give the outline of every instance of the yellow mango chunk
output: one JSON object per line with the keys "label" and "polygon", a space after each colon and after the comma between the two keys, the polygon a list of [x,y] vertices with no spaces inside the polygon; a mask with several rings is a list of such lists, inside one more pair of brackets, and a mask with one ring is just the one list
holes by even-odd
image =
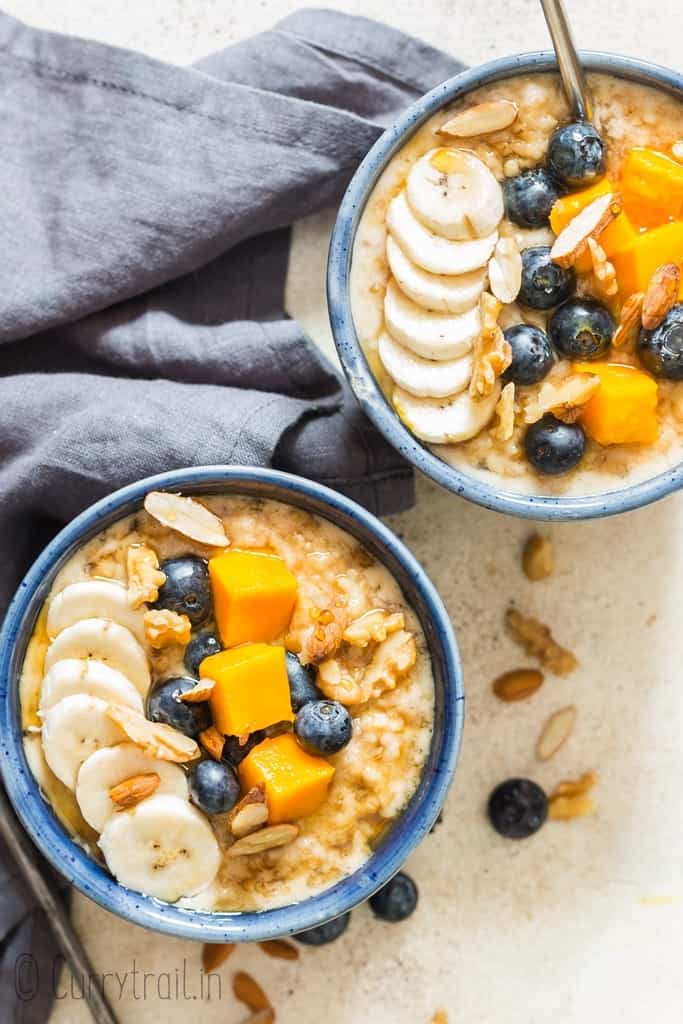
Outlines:
{"label": "yellow mango chunk", "polygon": [[673,222],[637,235],[630,244],[612,253],[610,258],[616,270],[620,293],[623,299],[636,292],[645,291],[655,270],[664,263],[674,263],[680,267],[683,263],[683,222]]}
{"label": "yellow mango chunk", "polygon": [[626,211],[635,226],[648,228],[655,227],[683,216],[683,166],[670,157],[658,151],[646,148],[634,148],[627,155],[623,170],[620,189]]}
{"label": "yellow mango chunk", "polygon": [[215,683],[209,700],[215,726],[224,735],[241,736],[280,722],[293,720],[284,648],[257,642],[222,651],[203,660],[199,668],[200,679],[213,679]]}
{"label": "yellow mango chunk", "polygon": [[238,771],[243,788],[247,790],[256,785],[263,784],[269,809],[269,823],[274,824],[291,821],[311,814],[316,811],[325,798],[334,773],[334,767],[324,758],[311,755],[302,749],[293,734],[288,733],[267,739],[253,748],[240,765]]}
{"label": "yellow mango chunk", "polygon": [[[604,177],[601,181],[586,189],[559,198],[554,204],[550,214],[550,226],[557,236],[571,220],[595,199],[602,195],[615,191],[614,185]],[[636,237],[636,233],[623,210],[607,227],[600,235],[598,241],[609,259],[616,250],[627,247]],[[587,252],[576,262],[576,269],[580,272],[590,272],[592,266],[591,253]]]}
{"label": "yellow mango chunk", "polygon": [[580,373],[596,374],[600,379],[600,385],[595,393],[583,407],[580,420],[588,436],[601,445],[624,444],[650,444],[658,439],[659,428],[656,413],[658,388],[655,380],[642,370],[630,365],[604,362],[583,362],[573,364],[573,369]]}
{"label": "yellow mango chunk", "polygon": [[297,592],[297,580],[280,557],[266,553],[244,550],[229,550],[208,560],[216,622],[223,646],[229,647],[248,642],[270,642],[276,640],[287,628],[295,604]]}

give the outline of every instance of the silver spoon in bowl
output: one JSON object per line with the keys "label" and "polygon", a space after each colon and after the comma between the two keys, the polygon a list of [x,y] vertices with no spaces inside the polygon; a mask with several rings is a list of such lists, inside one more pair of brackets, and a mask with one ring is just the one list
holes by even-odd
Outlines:
{"label": "silver spoon in bowl", "polygon": [[541,5],[553,44],[565,93],[575,118],[581,121],[592,121],[592,104],[562,0],[540,0]]}

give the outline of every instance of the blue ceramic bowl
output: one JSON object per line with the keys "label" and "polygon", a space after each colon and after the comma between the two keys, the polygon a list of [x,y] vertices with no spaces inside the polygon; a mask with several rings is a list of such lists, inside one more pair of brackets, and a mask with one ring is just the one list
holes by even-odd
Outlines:
{"label": "blue ceramic bowl", "polygon": [[[366,203],[380,175],[393,157],[424,122],[442,107],[484,85],[522,74],[557,71],[555,56],[550,52],[537,52],[499,59],[464,72],[437,87],[407,109],[397,122],[383,134],[367,155],[354,176],[342,201],[332,236],[329,255],[327,285],[330,321],[339,357],[352,389],[365,412],[388,441],[419,470],[453,492],[484,507],[530,519],[551,520],[573,520],[606,516],[634,509],[670,494],[683,486],[683,464],[633,486],[601,494],[572,497],[527,495],[503,489],[502,481],[486,482],[446,463],[426,447],[407,429],[384,396],[366,360],[354,328],[350,302],[349,275],[355,234]],[[683,99],[683,76],[671,70],[622,56],[593,52],[581,52],[582,64],[590,71],[603,72],[646,85],[657,86]]]}
{"label": "blue ceramic bowl", "polygon": [[[128,485],[84,511],[51,542],[27,573],[8,611],[0,636],[0,738],[2,779],[17,814],[43,855],[81,892],[110,911],[137,924],[161,932],[205,942],[227,942],[263,940],[304,930],[340,915],[365,900],[392,877],[432,827],[444,802],[455,768],[461,740],[464,713],[462,672],[456,640],[444,605],[418,562],[390,530],[363,508],[330,489],[295,476],[264,469],[225,466],[177,470]],[[78,547],[113,522],[140,509],[146,492],[163,489],[195,494],[231,493],[275,499],[324,517],[359,540],[395,577],[421,622],[431,655],[435,682],[435,722],[431,748],[419,788],[404,813],[366,864],[321,894],[297,904],[262,912],[213,914],[183,910],[124,888],[80,848],[69,836],[41,794],[28,765],[23,750],[18,691],[19,674],[34,624],[57,572]]]}

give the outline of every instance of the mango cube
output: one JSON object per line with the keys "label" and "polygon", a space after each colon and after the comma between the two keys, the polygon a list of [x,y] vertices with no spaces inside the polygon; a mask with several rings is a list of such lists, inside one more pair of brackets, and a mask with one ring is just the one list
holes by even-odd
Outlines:
{"label": "mango cube", "polygon": [[640,228],[652,228],[683,216],[683,165],[665,154],[652,149],[639,147],[630,150],[626,158],[622,174],[621,190],[626,210],[633,223]]}
{"label": "mango cube", "polygon": [[241,736],[280,722],[293,720],[284,648],[258,642],[223,651],[202,660],[199,671],[200,678],[210,678],[216,682],[209,700],[215,726],[224,735]]}
{"label": "mango cube", "polygon": [[[560,197],[554,204],[550,214],[550,226],[557,236],[571,220],[595,199],[602,195],[615,191],[614,185],[604,177],[596,184],[586,189]],[[607,227],[600,235],[598,241],[609,259],[615,251],[629,245],[636,237],[636,233],[632,226],[626,213],[622,211]],[[590,272],[592,265],[590,253],[586,252],[577,260],[576,267],[579,272]]]}
{"label": "mango cube", "polygon": [[675,222],[658,227],[636,236],[634,240],[625,247],[610,254],[610,258],[615,268],[621,295],[624,299],[635,292],[645,291],[655,270],[665,263],[674,263],[680,267],[683,263],[683,222]]}
{"label": "mango cube", "polygon": [[264,784],[269,811],[269,823],[274,824],[291,821],[314,813],[326,797],[334,772],[334,767],[324,758],[311,755],[302,749],[293,734],[289,733],[267,739],[253,748],[239,766],[239,774],[243,787],[247,790],[259,784]]}
{"label": "mango cube", "polygon": [[209,567],[216,623],[224,648],[248,642],[272,642],[282,635],[289,623],[297,596],[297,580],[280,557],[267,553],[243,550],[229,550],[210,559]]}
{"label": "mango cube", "polygon": [[657,440],[659,429],[656,413],[657,401],[657,382],[642,370],[630,365],[602,362],[573,363],[573,369],[580,373],[596,374],[600,379],[600,386],[582,409],[580,420],[588,436],[602,445],[621,444],[648,444]]}

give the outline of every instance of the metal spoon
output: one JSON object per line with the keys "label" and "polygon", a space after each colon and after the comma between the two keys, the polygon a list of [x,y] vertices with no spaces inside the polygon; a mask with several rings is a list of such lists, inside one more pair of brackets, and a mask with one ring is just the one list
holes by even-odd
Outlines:
{"label": "metal spoon", "polygon": [[540,0],[542,8],[556,54],[564,90],[575,118],[584,121],[592,121],[592,104],[571,32],[562,0]]}

